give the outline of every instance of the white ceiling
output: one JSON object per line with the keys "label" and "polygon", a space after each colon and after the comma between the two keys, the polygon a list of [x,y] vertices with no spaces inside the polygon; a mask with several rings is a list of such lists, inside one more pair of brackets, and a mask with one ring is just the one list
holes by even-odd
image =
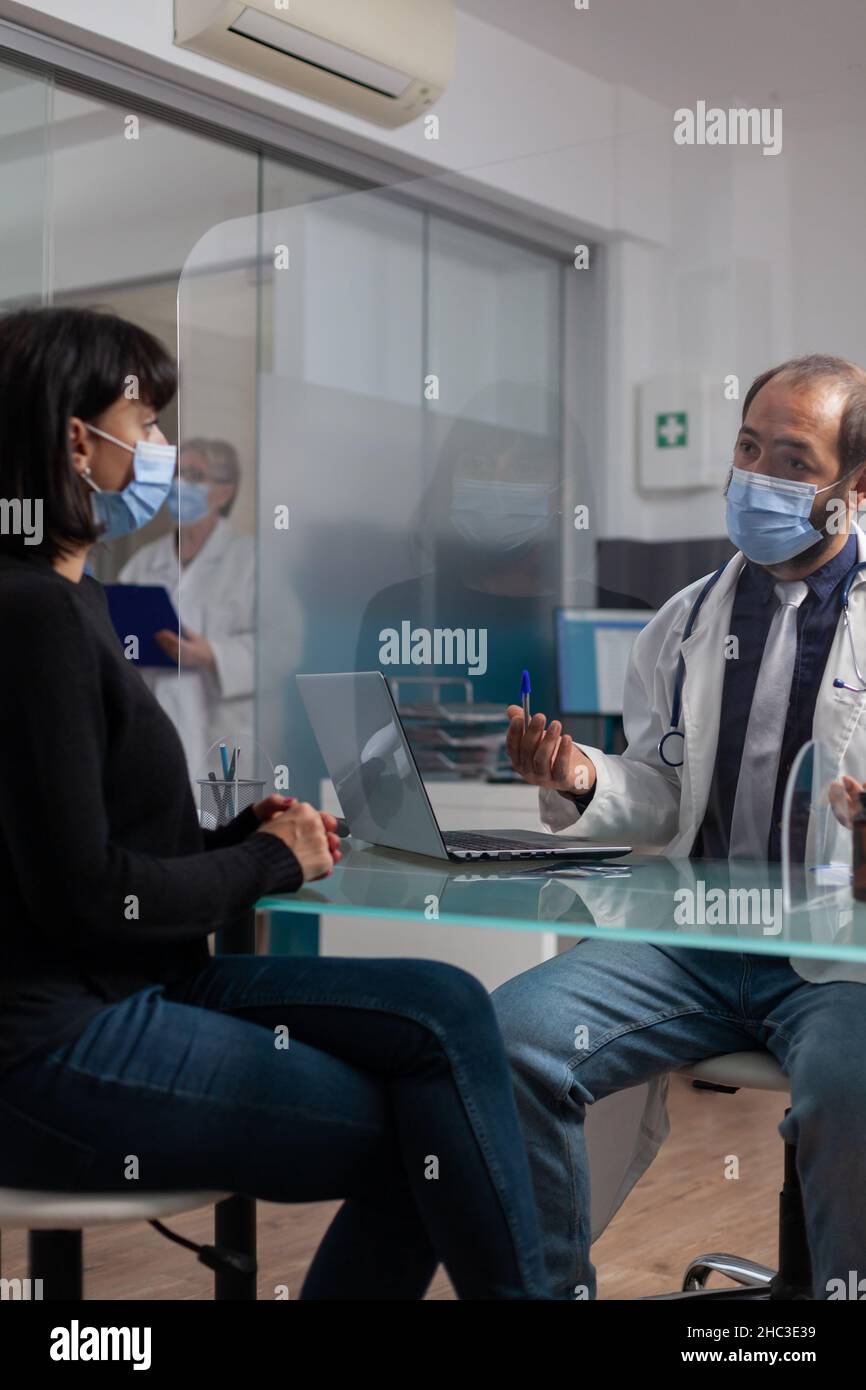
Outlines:
{"label": "white ceiling", "polygon": [[824,93],[857,97],[863,92],[866,48],[866,0],[589,0],[589,10],[576,11],[572,0],[457,0],[458,8],[607,81],[624,84],[668,106],[692,105],[700,97],[713,104],[775,105]]}

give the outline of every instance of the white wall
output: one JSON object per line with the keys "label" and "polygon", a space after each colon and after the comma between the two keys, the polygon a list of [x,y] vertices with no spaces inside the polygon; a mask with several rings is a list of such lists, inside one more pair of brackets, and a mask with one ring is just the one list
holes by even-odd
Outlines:
{"label": "white wall", "polygon": [[866,223],[866,185],[859,175],[866,143],[866,121],[834,115],[833,103],[810,100],[786,104],[783,153],[765,158],[757,148],[675,149],[670,182],[672,229],[669,245],[622,239],[609,249],[610,277],[605,534],[655,539],[724,535],[724,506],[720,492],[731,456],[719,450],[719,490],[643,494],[637,484],[634,388],[644,374],[697,367],[721,380],[730,373],[739,376],[741,400],[755,374],[788,357],[814,351],[838,355],[866,364],[866,281],[863,276],[862,228]]}

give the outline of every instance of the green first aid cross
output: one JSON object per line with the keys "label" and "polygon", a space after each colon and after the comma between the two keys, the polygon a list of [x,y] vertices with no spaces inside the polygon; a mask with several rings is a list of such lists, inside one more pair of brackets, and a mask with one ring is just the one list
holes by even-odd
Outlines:
{"label": "green first aid cross", "polygon": [[685,447],[688,442],[688,421],[687,412],[668,412],[655,415],[655,436],[657,448],[664,448]]}

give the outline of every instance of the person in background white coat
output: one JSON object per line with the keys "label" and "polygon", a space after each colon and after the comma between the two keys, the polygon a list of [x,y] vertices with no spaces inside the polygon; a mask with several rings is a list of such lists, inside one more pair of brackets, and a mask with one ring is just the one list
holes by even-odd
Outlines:
{"label": "person in background white coat", "polygon": [[[866,492],[866,371],[839,358],[812,356],[787,362],[757,378],[747,393],[726,492],[728,534],[738,549],[707,594],[688,637],[683,630],[709,575],[672,597],[636,638],[626,678],[623,716],[628,745],[622,757],[576,746],[557,721],[536,713],[525,730],[520,707],[509,707],[508,747],[514,769],[540,789],[541,818],[550,829],[660,852],[701,877],[701,859],[725,862],[732,889],[767,876],[767,863],[781,858],[781,804],[787,776],[799,748],[813,736],[829,750],[840,773],[831,794],[837,819],[832,857],[851,861],[850,819],[866,774],[866,687],[855,671],[866,663],[866,588],[855,566],[866,561],[866,536],[852,518]],[[791,1106],[779,1133],[796,1147],[813,1280],[811,1292],[786,1294],[827,1299],[866,1271],[866,968],[855,963],[591,938],[498,988],[493,997],[511,1061],[553,1286],[578,1297],[596,1294],[589,1245],[651,1161],[668,1130],[664,1096],[670,1070],[718,1054],[767,1048],[790,1079]],[[632,1104],[629,1133],[622,1125],[604,1153],[606,1200],[592,1212],[584,1127],[587,1106],[612,1099]],[[674,722],[674,686],[681,647],[685,663],[679,736],[668,740],[668,764],[658,746]],[[602,926],[613,910],[587,885],[578,890]],[[673,902],[658,922],[653,902],[647,926],[673,928]],[[850,581],[850,639],[841,618],[842,588]],[[815,940],[828,939],[818,914]]]}
{"label": "person in background white coat", "polygon": [[228,443],[197,438],[185,442],[180,449],[176,483],[167,503],[178,523],[176,531],[142,547],[125,565],[119,577],[121,583],[165,586],[178,613],[183,635],[166,630],[155,635],[158,643],[179,668],[142,668],[142,675],[181,735],[191,778],[206,775],[202,765],[211,743],[238,733],[253,733],[254,660],[255,547],[253,537],[235,532],[228,521],[239,488],[240,468],[236,450]]}

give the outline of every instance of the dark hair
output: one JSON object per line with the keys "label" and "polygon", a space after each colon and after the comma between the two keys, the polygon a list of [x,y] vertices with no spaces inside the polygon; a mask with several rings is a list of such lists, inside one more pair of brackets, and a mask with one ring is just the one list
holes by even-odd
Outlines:
{"label": "dark hair", "polygon": [[73,416],[93,422],[124,394],[130,376],[136,378],[138,397],[157,412],[173,398],[177,385],[176,366],[167,351],[151,334],[108,311],[77,308],[47,308],[16,311],[0,318],[0,499],[40,499],[43,507],[43,539],[39,545],[25,545],[23,536],[0,534],[0,551],[42,555],[50,560],[98,540],[101,528],[93,520],[89,493],[72,467],[69,446],[68,421]]}
{"label": "dark hair", "polygon": [[741,420],[742,424],[754,398],[764,385],[777,376],[784,375],[794,387],[806,387],[814,381],[822,379],[834,380],[848,387],[846,402],[841,416],[837,441],[837,454],[840,464],[840,477],[846,476],[860,464],[866,466],[866,370],[845,359],[828,355],[812,354],[789,360],[759,375],[752,383],[744,399]]}

